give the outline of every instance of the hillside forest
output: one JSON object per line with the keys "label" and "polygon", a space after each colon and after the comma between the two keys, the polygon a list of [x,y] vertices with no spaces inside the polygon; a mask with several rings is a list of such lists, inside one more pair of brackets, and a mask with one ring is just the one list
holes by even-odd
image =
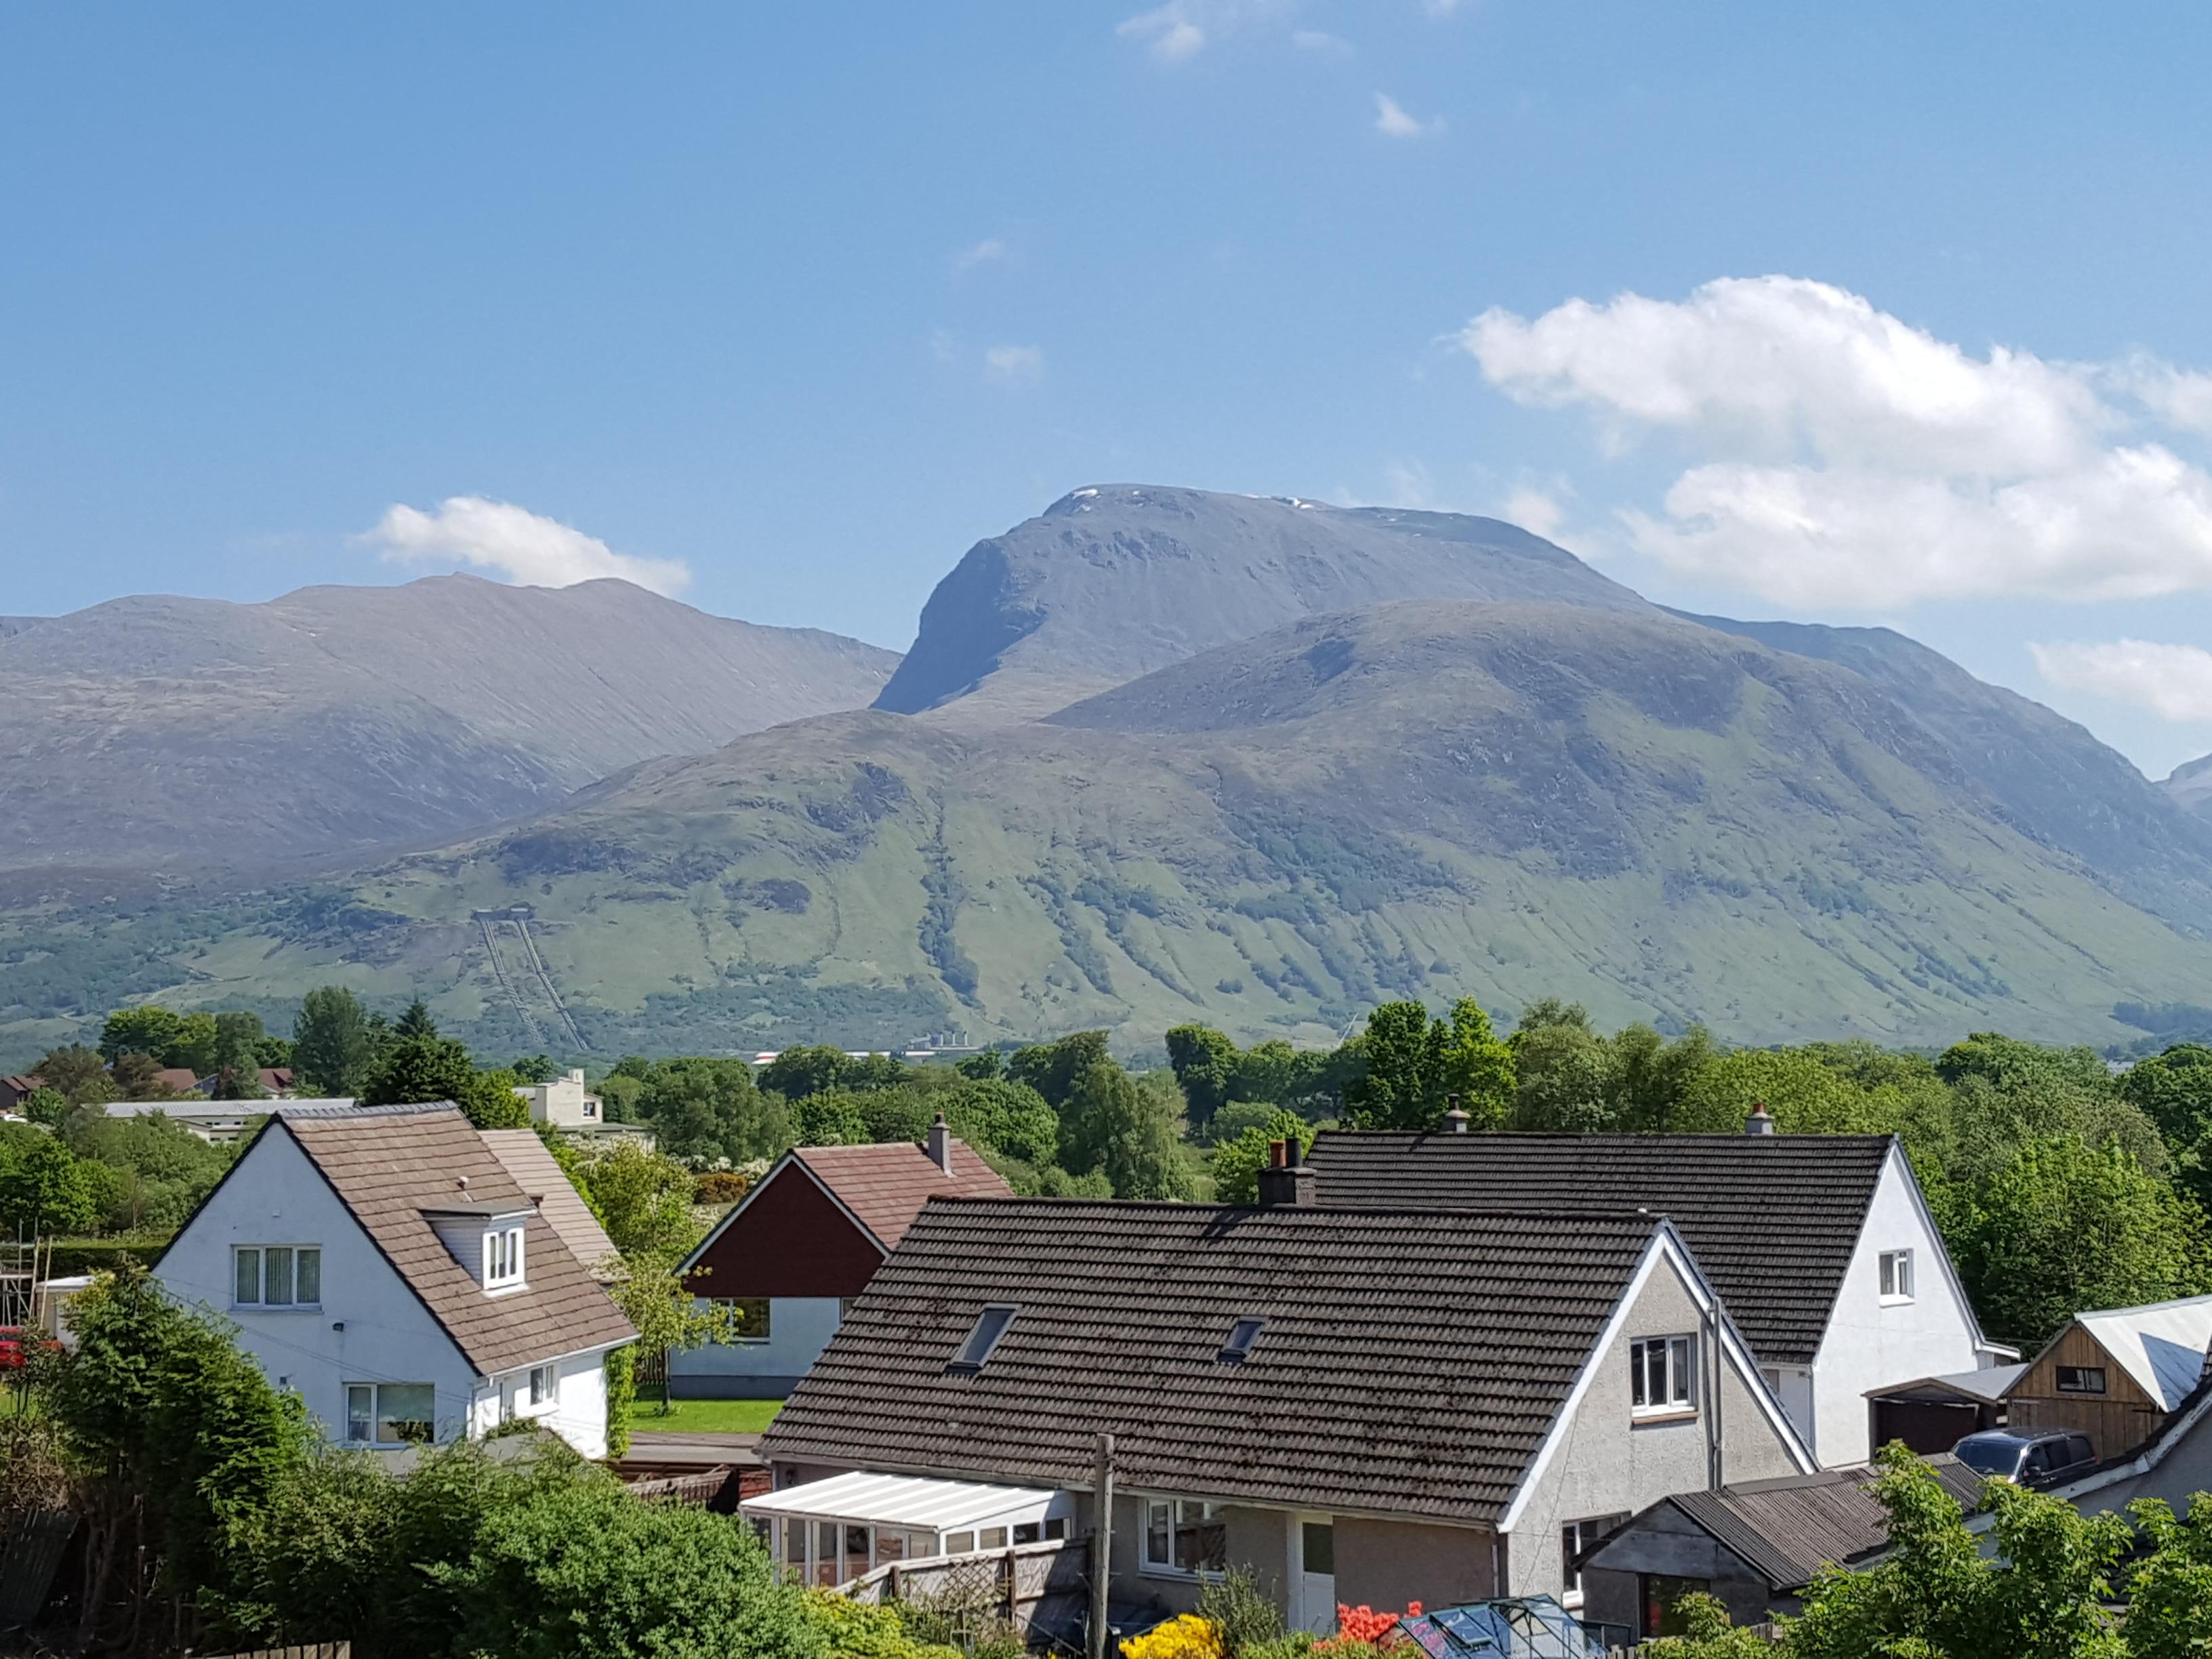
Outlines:
{"label": "hillside forest", "polygon": [[[2079,1309],[2124,1306],[2212,1289],[2212,1046],[2179,1042],[2116,1073],[2098,1053],[1981,1032],[1932,1055],[1850,1041],[1757,1049],[1722,1046],[1700,1027],[1671,1038],[1643,1024],[1601,1031],[1579,1006],[1542,999],[1502,1033],[1472,999],[1438,1014],[1412,1000],[1374,1007],[1358,1034],[1331,1049],[1301,1049],[1279,1040],[1242,1048],[1215,1029],[1188,1024],[1165,1032],[1166,1064],[1139,1068],[1113,1055],[1103,1030],[927,1063],[811,1045],[786,1049],[764,1066],[720,1056],[626,1057],[592,1079],[611,1121],[649,1127],[659,1146],[644,1185],[674,1203],[654,1254],[679,1252],[703,1205],[732,1200],[748,1176],[791,1146],[920,1139],[938,1111],[1024,1194],[1251,1202],[1270,1139],[1310,1138],[1320,1126],[1436,1130],[1455,1100],[1475,1130],[1735,1134],[1761,1103],[1784,1133],[1871,1133],[1900,1136],[1988,1334],[2002,1342],[2039,1343]],[[201,1140],[160,1112],[164,1068],[182,1066],[243,1097],[258,1092],[257,1066],[290,1065],[301,1093],[382,1103],[453,1099],[481,1127],[522,1127],[529,1119],[514,1085],[555,1075],[544,1054],[487,1066],[416,1005],[390,1021],[340,988],[308,992],[289,1038],[264,1033],[256,1016],[131,1006],[106,1018],[99,1046],[58,1048],[42,1059],[24,1124],[0,1125],[0,1227],[76,1240],[81,1259],[160,1245],[220,1176],[234,1152]],[[118,1098],[157,1108],[127,1118],[104,1109]]]}

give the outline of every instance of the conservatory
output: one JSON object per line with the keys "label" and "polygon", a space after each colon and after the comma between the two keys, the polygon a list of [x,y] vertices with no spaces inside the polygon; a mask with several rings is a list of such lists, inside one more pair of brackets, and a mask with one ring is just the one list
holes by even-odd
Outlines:
{"label": "conservatory", "polygon": [[961,1555],[1066,1538],[1075,1505],[1073,1494],[1047,1490],[868,1473],[861,1470],[764,1493],[743,1501],[740,1511],[756,1526],[787,1581],[829,1587],[847,1583],[882,1565]]}

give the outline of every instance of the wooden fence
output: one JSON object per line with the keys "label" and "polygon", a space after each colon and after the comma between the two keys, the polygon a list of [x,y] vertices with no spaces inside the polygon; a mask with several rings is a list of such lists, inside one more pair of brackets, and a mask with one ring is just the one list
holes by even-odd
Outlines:
{"label": "wooden fence", "polygon": [[968,1554],[886,1564],[840,1587],[838,1593],[854,1601],[872,1603],[899,1601],[970,1618],[1000,1620],[1037,1637],[1079,1618],[1087,1596],[1090,1551],[1087,1539],[1049,1540]]}

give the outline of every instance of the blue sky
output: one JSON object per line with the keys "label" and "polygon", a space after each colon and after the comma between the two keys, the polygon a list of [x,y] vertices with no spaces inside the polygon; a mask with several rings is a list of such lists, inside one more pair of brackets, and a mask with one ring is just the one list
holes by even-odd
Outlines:
{"label": "blue sky", "polygon": [[798,7],[12,7],[0,20],[0,613],[44,615],[146,589],[254,600],[313,581],[380,581],[509,555],[511,572],[636,569],[709,611],[906,643],[927,591],[967,546],[1085,483],[1131,480],[1517,514],[1666,601],[1740,614],[1891,623],[2082,720],[2154,772],[2212,747],[2212,386],[2206,11],[2195,6],[1534,4],[1533,0],[1134,0],[1134,3]]}

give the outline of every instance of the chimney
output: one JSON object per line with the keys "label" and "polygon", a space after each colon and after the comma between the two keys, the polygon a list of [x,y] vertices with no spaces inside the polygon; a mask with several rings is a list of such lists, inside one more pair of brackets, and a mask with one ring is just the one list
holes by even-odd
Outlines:
{"label": "chimney", "polygon": [[940,1111],[936,1113],[927,1133],[927,1152],[929,1157],[948,1177],[953,1174],[951,1147],[951,1139],[945,1115]]}
{"label": "chimney", "polygon": [[1449,1097],[1449,1109],[1443,1118],[1449,1133],[1462,1135],[1468,1132],[1471,1115],[1461,1106],[1459,1095],[1454,1094]]}
{"label": "chimney", "polygon": [[1295,1136],[1285,1140],[1270,1140],[1268,1164],[1258,1173],[1258,1198],[1261,1207],[1311,1206],[1316,1203],[1316,1173],[1303,1163],[1303,1143]]}
{"label": "chimney", "polygon": [[1775,1122],[1764,1101],[1755,1102],[1751,1114],[1745,1121],[1744,1133],[1750,1136],[1771,1136],[1776,1133]]}

